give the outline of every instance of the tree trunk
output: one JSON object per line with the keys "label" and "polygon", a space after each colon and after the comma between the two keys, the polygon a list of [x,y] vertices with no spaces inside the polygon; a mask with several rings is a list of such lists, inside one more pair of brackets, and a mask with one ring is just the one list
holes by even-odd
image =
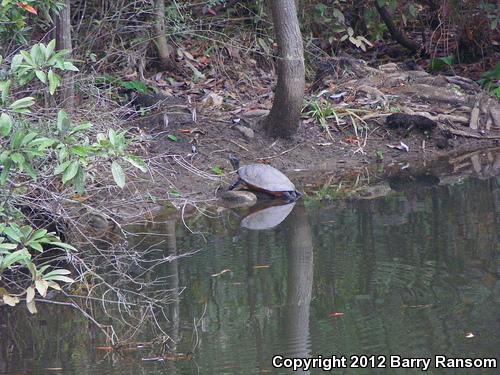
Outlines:
{"label": "tree trunk", "polygon": [[[72,51],[71,28],[70,5],[70,0],[66,0],[64,9],[61,10],[59,14],[55,16],[55,29],[56,49],[61,50],[65,49],[71,52]],[[62,83],[60,93],[60,97],[63,107],[68,108],[74,108],[75,103],[74,96],[74,81],[73,72],[65,72],[62,76]],[[71,57],[71,54],[67,56]]]}
{"label": "tree trunk", "polygon": [[165,4],[164,0],[154,0],[155,12],[155,39],[154,39],[160,59],[161,64],[163,69],[172,69],[174,66],[174,50],[172,46],[168,43],[165,33]]}
{"label": "tree trunk", "polygon": [[294,0],[272,0],[271,5],[272,15],[278,47],[277,69],[278,79],[273,105],[269,115],[265,120],[264,126],[267,134],[273,137],[290,138],[296,131],[299,126],[305,86],[305,74],[302,39],[297,16],[297,11]]}

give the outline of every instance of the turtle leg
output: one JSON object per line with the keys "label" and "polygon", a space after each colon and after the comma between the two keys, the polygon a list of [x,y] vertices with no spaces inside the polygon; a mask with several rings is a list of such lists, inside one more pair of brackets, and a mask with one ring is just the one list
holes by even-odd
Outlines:
{"label": "turtle leg", "polygon": [[294,191],[288,191],[290,192],[285,192],[283,193],[283,197],[286,201],[291,203],[296,201],[300,198],[302,194],[300,192]]}
{"label": "turtle leg", "polygon": [[243,180],[239,179],[227,189],[229,190],[227,191],[233,190],[239,186],[242,182],[242,181]]}
{"label": "turtle leg", "polygon": [[296,200],[292,192],[283,192],[282,198],[283,197],[285,201],[290,203],[295,201]]}

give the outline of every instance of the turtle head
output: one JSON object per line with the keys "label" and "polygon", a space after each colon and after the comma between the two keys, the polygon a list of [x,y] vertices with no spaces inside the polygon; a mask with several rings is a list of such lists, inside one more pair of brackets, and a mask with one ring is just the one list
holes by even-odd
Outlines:
{"label": "turtle head", "polygon": [[231,164],[234,169],[234,170],[238,170],[240,165],[240,161],[238,157],[232,154],[229,154],[229,159]]}

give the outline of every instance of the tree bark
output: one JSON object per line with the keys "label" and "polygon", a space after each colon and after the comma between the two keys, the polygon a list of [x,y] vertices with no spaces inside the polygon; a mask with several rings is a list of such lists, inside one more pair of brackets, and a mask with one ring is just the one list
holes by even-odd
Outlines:
{"label": "tree bark", "polygon": [[393,39],[404,47],[413,52],[417,52],[421,46],[419,44],[413,41],[408,38],[396,27],[394,23],[391,15],[385,6],[379,4],[379,0],[375,0],[374,3],[376,8],[382,19],[386,25]]}
{"label": "tree bark", "polygon": [[[65,49],[71,52],[72,50],[71,29],[70,0],[66,0],[64,9],[61,10],[55,17],[55,29],[56,49],[61,50]],[[63,107],[71,109],[74,108],[75,103],[74,96],[74,78],[72,72],[65,72],[62,76],[62,83],[60,93],[60,97]]]}
{"label": "tree bark", "polygon": [[154,0],[155,14],[155,39],[154,39],[160,59],[161,64],[163,69],[172,69],[174,66],[174,50],[172,46],[168,43],[165,33],[165,4],[164,0]]}
{"label": "tree bark", "polygon": [[302,39],[297,14],[297,10],[294,0],[273,0],[271,3],[271,9],[278,49],[277,69],[278,79],[272,108],[269,115],[265,120],[264,126],[267,134],[274,137],[290,138],[297,130],[299,126],[305,86],[305,74]]}

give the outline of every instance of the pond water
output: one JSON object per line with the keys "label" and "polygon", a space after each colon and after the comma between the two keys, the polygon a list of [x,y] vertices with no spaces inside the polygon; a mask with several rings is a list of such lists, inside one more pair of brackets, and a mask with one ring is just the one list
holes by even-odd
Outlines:
{"label": "pond water", "polygon": [[[301,199],[282,223],[271,229],[258,231],[239,227],[240,213],[226,212],[219,218],[199,218],[184,223],[172,221],[141,229],[145,233],[131,238],[126,247],[131,250],[129,265],[147,285],[135,285],[137,297],[147,292],[158,301],[171,300],[161,311],[148,316],[149,305],[140,306],[139,313],[110,307],[98,320],[104,324],[114,325],[122,337],[133,336],[135,342],[168,335],[176,343],[168,342],[170,349],[178,353],[194,352],[193,356],[167,355],[165,361],[157,361],[158,353],[151,349],[110,351],[101,332],[78,311],[62,306],[40,303],[38,315],[30,316],[24,307],[13,309],[0,308],[0,374],[219,374],[321,374],[319,369],[296,371],[273,367],[273,356],[304,358],[338,358],[337,367],[351,366],[330,371],[337,374],[420,373],[420,369],[391,368],[391,356],[432,359],[428,373],[497,374],[498,369],[433,369],[438,354],[454,358],[498,358],[500,351],[500,268],[499,245],[500,211],[500,177],[459,179],[452,183],[407,188],[398,185],[390,194],[379,198],[317,202]],[[108,282],[117,287],[128,282],[111,275]],[[133,330],[140,318],[148,319],[139,334]],[[167,255],[195,252],[172,262]],[[158,253],[165,259],[157,265]],[[330,362],[323,361],[326,371]],[[98,315],[97,300],[93,306]]]}

